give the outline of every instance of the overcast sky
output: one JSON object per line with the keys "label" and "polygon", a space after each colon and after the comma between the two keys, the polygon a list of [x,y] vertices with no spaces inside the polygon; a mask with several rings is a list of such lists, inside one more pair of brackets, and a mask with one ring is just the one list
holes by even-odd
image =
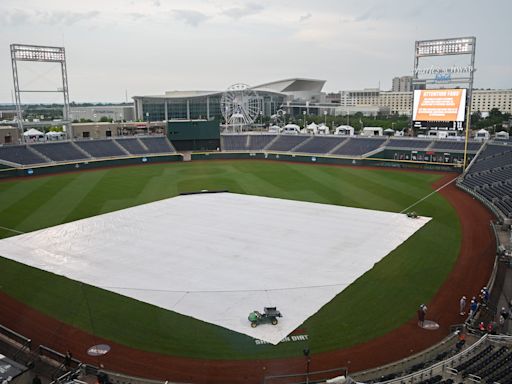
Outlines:
{"label": "overcast sky", "polygon": [[[248,1],[216,0],[135,0],[131,1],[111,0],[0,0],[0,102],[11,102],[12,80],[9,43],[65,46],[67,56],[70,99],[76,101],[124,101],[126,89],[129,98],[134,95],[161,94],[167,90],[221,90],[238,81],[252,85],[290,77],[307,77],[327,80],[325,91],[379,87],[385,90],[390,89],[392,77],[412,73],[414,40],[463,36],[477,36],[475,86],[487,88],[512,88],[512,0],[388,0],[270,0]],[[20,67],[20,77],[25,88],[55,88],[59,67],[53,64],[38,65],[23,63]],[[60,101],[60,95],[38,95],[39,100]],[[26,96],[21,101],[37,101]]]}

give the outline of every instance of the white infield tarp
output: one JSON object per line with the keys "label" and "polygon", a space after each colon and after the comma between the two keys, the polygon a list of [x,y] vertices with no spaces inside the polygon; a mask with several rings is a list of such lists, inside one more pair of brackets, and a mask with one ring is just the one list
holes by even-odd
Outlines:
{"label": "white infield tarp", "polygon": [[[0,256],[111,291],[275,344],[281,340],[430,220],[426,218],[411,219],[402,214],[254,196],[225,193],[180,196],[0,240]],[[263,311],[264,306],[276,306],[283,315],[276,326],[265,324],[252,329],[247,318],[252,310]]]}

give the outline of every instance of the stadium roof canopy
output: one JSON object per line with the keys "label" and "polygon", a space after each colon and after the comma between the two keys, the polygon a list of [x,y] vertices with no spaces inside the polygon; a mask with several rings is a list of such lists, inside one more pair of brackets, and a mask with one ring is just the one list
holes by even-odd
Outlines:
{"label": "stadium roof canopy", "polygon": [[301,78],[292,78],[288,79],[272,82],[266,83],[253,87],[254,90],[266,90],[278,92],[282,93],[295,92],[307,91],[312,92],[316,92],[320,93],[326,81],[326,80],[311,79]]}
{"label": "stadium roof canopy", "polygon": [[[320,93],[326,81],[325,80],[298,78],[292,78],[288,79],[261,84],[250,88],[256,91],[277,94],[284,96],[297,92],[307,92]],[[174,90],[172,91],[166,91],[165,94],[161,95],[134,96],[134,98],[152,98],[157,99],[161,98],[166,99],[188,99],[198,97],[204,97],[216,95],[221,95],[225,90],[213,90],[188,90],[184,91]]]}

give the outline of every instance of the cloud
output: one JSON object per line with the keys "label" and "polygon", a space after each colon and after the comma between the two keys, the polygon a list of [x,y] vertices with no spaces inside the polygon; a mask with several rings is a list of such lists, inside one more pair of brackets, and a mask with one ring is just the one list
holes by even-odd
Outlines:
{"label": "cloud", "polygon": [[370,9],[355,17],[354,20],[354,21],[359,22],[368,20],[372,18],[374,12]]}
{"label": "cloud", "polygon": [[61,24],[69,26],[73,25],[78,22],[87,21],[95,18],[100,15],[100,11],[78,12],[58,11],[60,12],[49,12],[39,13],[38,17],[40,17],[42,22],[48,24]]}
{"label": "cloud", "polygon": [[201,23],[207,20],[210,17],[201,12],[193,10],[187,9],[176,9],[172,11],[175,18],[181,20],[185,23],[190,25],[196,27]]}
{"label": "cloud", "polygon": [[16,26],[21,25],[27,23],[27,20],[30,14],[27,11],[19,9],[13,9],[11,10],[3,10],[0,15],[0,21],[4,24],[11,26]]}
{"label": "cloud", "polygon": [[82,12],[58,11],[29,11],[17,9],[4,11],[0,16],[0,21],[10,26],[14,26],[38,24],[63,25],[70,26],[80,22],[86,21],[97,18],[101,12],[96,11]]}
{"label": "cloud", "polygon": [[307,14],[300,16],[299,21],[300,22],[306,21],[307,20],[311,18],[312,16],[312,14],[308,12]]}
{"label": "cloud", "polygon": [[147,18],[147,15],[144,14],[139,12],[131,12],[126,14],[126,16],[130,18],[130,19],[134,21],[138,21],[143,20]]}
{"label": "cloud", "polygon": [[263,5],[255,3],[249,3],[238,7],[234,7],[226,9],[221,13],[233,19],[237,20],[247,16],[250,16],[257,13],[262,11],[265,7]]}

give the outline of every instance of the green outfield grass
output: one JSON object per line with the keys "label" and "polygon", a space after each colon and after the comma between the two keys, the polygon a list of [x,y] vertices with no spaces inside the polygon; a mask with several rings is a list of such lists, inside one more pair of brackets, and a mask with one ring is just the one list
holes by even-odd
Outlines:
{"label": "green outfield grass", "polygon": [[[458,254],[461,234],[459,220],[452,206],[437,193],[414,208],[420,215],[431,216],[433,220],[344,291],[300,327],[309,335],[309,341],[281,343],[277,346],[255,344],[252,338],[168,311],[13,262],[0,257],[0,290],[47,314],[100,336],[140,349],[176,355],[201,358],[234,359],[288,357],[300,354],[306,344],[316,353],[351,346],[387,333],[414,317],[418,305],[431,299],[450,273]],[[435,174],[404,172],[387,169],[381,170],[257,161],[198,162],[126,167],[29,179],[0,182],[0,226],[27,232],[103,213],[174,196],[181,192],[209,189],[226,189],[232,192],[398,212],[431,192],[431,184],[442,176]],[[0,237],[13,236],[12,232],[0,228]]]}

